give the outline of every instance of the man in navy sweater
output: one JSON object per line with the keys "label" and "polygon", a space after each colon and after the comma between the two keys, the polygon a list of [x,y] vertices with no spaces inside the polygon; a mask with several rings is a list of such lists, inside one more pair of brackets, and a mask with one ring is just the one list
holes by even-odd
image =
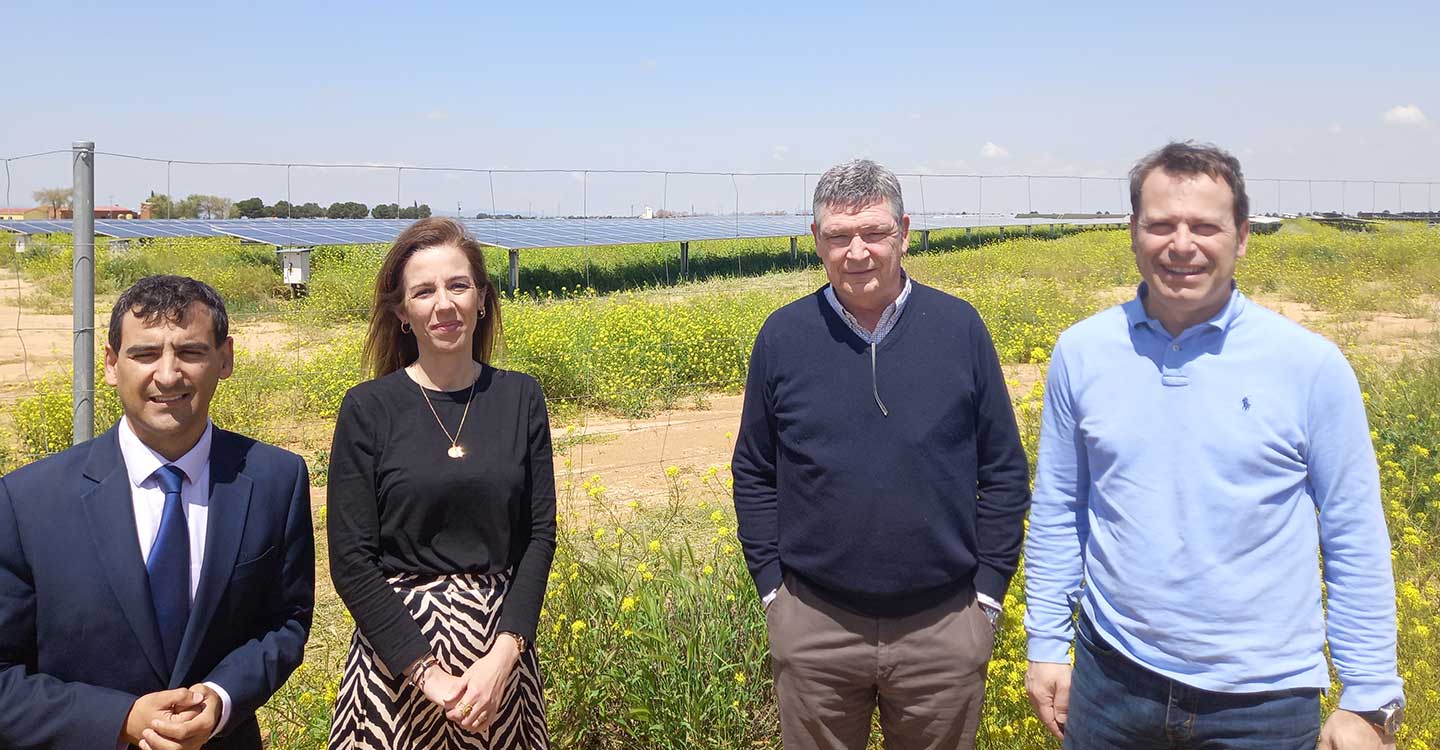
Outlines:
{"label": "man in navy sweater", "polygon": [[788,748],[865,748],[876,706],[888,748],[973,748],[999,609],[1018,560],[1029,499],[1026,461],[993,342],[975,309],[963,300],[914,282],[901,268],[910,223],[895,174],[873,162],[859,159],[827,170],[816,186],[812,232],[830,284],[774,313],[761,329],[752,352],[741,423],[732,466],[740,538],[766,612],[784,745]]}

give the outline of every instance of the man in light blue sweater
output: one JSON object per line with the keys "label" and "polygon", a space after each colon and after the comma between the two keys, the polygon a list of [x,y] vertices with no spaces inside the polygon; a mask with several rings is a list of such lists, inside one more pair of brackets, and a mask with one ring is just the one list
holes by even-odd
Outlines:
{"label": "man in light blue sweater", "polygon": [[[1249,238],[1248,201],[1238,160],[1215,147],[1174,142],[1144,159],[1131,171],[1131,240],[1142,282],[1135,299],[1083,321],[1061,335],[1050,363],[1026,555],[1028,693],[1043,723],[1070,748],[1248,748],[1277,750],[1379,748],[1390,743],[1403,711],[1402,683],[1397,673],[1394,586],[1377,469],[1361,395],[1353,372],[1335,345],[1249,300],[1237,290],[1232,277]],[[1343,688],[1338,710],[1321,727],[1319,693],[1330,684],[1324,648],[1327,642]],[[1068,652],[1078,630],[1073,673]]]}

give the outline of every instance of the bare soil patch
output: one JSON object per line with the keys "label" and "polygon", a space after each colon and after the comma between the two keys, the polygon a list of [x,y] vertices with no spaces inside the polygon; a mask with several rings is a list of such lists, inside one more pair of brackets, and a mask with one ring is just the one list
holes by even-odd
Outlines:
{"label": "bare soil patch", "polygon": [[69,314],[41,314],[22,307],[18,301],[36,293],[36,287],[23,279],[17,278],[13,269],[2,269],[0,273],[0,404],[10,404],[29,393],[29,383],[51,372],[67,370],[73,353],[73,316]]}
{"label": "bare soil patch", "polygon": [[[611,502],[662,503],[672,486],[665,470],[673,466],[691,487],[713,466],[722,480],[727,474],[743,399],[742,395],[713,395],[702,408],[676,408],[636,421],[608,415],[590,415],[554,428],[557,476],[564,496],[567,481],[578,496],[580,482],[597,475]],[[35,289],[10,271],[0,271],[0,404],[11,403],[29,393],[29,382],[68,368],[72,344],[70,315],[36,313],[16,305],[18,300]],[[1255,301],[1344,343],[1350,353],[1392,361],[1431,346],[1436,334],[1436,316],[1412,317],[1389,313],[1333,315],[1301,303],[1262,295]],[[315,335],[284,321],[273,319],[236,319],[233,328],[237,351],[279,353],[296,351],[314,340]],[[1041,377],[1042,366],[1023,364],[1004,367],[1011,398],[1024,398]],[[308,453],[323,442],[330,425],[317,423],[299,432],[292,448]],[[1096,298],[1104,304],[1116,304],[1134,297],[1134,286],[1119,286],[1099,292]],[[757,285],[783,287],[796,284],[795,275],[776,275],[757,280]],[[97,312],[97,347],[104,336],[108,304]],[[324,488],[317,488],[311,497],[317,506],[324,503]],[[1427,308],[1440,311],[1433,300]],[[666,292],[680,302],[685,297]]]}

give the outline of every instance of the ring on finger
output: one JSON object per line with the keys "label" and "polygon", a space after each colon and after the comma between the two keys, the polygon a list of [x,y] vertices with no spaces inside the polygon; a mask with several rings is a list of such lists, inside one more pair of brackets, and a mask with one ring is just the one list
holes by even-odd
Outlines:
{"label": "ring on finger", "polygon": [[467,716],[471,713],[473,706],[467,703],[458,706],[459,713],[462,718]]}

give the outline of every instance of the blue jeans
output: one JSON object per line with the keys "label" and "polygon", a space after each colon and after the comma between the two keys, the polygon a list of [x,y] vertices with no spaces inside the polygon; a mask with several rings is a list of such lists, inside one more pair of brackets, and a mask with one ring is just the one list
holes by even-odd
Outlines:
{"label": "blue jeans", "polygon": [[1066,750],[1315,750],[1320,729],[1320,701],[1318,688],[1257,693],[1218,693],[1191,687],[1146,670],[1108,645],[1083,613],[1079,619],[1068,715],[1063,745]]}

